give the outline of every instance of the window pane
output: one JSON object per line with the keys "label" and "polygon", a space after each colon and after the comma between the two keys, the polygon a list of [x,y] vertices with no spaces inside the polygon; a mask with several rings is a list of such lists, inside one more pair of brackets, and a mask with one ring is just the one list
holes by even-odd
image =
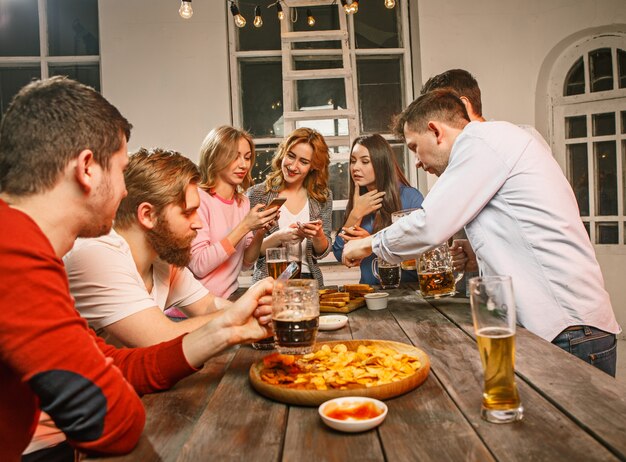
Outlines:
{"label": "window pane", "polygon": [[611,48],[604,48],[595,50],[589,53],[590,73],[590,82],[591,92],[595,92],[609,90],[613,90],[613,78]]}
{"label": "window pane", "polygon": [[400,113],[403,107],[400,58],[396,57],[384,58],[372,58],[365,57],[357,59],[358,88],[361,117],[361,129],[363,133],[389,132],[389,126],[393,116]]}
{"label": "window pane", "polygon": [[25,85],[34,79],[38,79],[41,77],[40,66],[38,65],[21,65],[16,67],[0,67],[0,119],[8,107],[14,95]]}
{"label": "window pane", "polygon": [[38,4],[37,0],[0,0],[0,56],[40,56],[40,50],[39,25],[38,10]]}
{"label": "window pane", "polygon": [[587,137],[586,119],[586,115],[581,115],[583,116],[566,117],[565,121],[566,125],[566,131],[565,129],[567,139],[576,138]]}
{"label": "window pane", "polygon": [[[346,109],[345,84],[343,79],[334,78],[332,79],[298,80],[296,84],[297,94],[297,106],[298,110]],[[304,121],[296,124],[297,127],[305,126],[316,129],[325,136],[348,135],[347,119],[328,119],[322,120]],[[310,57],[306,59],[298,59],[294,65],[297,70],[342,68],[342,62],[335,60],[318,60]]]}
{"label": "window pane", "polygon": [[55,65],[49,65],[49,72],[51,76],[58,75],[64,75],[74,80],[76,80],[95,89],[96,91],[100,92],[100,72],[98,64],[65,65]]}
{"label": "window pane", "polygon": [[[293,31],[328,30],[338,30],[340,27],[337,6],[333,4],[316,7],[309,7],[315,19],[315,25],[312,27],[307,24],[307,18],[306,14],[307,8],[297,8],[297,20],[293,25]],[[294,49],[341,49],[341,42],[337,40],[333,41],[325,41],[319,42],[315,41],[305,42],[297,42],[292,45]]]}
{"label": "window pane", "polygon": [[349,193],[349,162],[338,162],[336,163],[331,163],[329,170],[330,172],[330,187],[333,194],[333,200],[344,200],[348,199]]}
{"label": "window pane", "polygon": [[615,113],[604,113],[602,114],[592,114],[592,126],[593,136],[615,135]]}
{"label": "window pane", "polygon": [[582,56],[569,70],[565,81],[564,96],[576,95],[585,93],[584,64]]}
{"label": "window pane", "polygon": [[97,0],[47,0],[49,53],[52,56],[66,56],[99,55],[98,9]]}
{"label": "window pane", "polygon": [[271,161],[277,147],[278,146],[272,145],[270,146],[256,146],[255,148],[256,158],[255,163],[252,167],[252,179],[256,185],[265,181],[266,177],[271,171]]}
{"label": "window pane", "polygon": [[241,96],[243,127],[256,137],[283,136],[282,77],[280,61],[270,62],[241,61],[240,65],[241,85]]}
{"label": "window pane", "polygon": [[396,48],[400,47],[400,37],[398,31],[398,17],[400,8],[386,9],[383,0],[375,2],[369,2],[353,16],[355,32],[356,48]]}
{"label": "window pane", "polygon": [[[622,172],[622,185],[626,185],[626,168],[623,167],[626,166],[626,140],[625,140],[623,141],[622,142],[622,167],[623,165]],[[623,186],[623,192],[622,190],[624,209],[623,214],[626,215],[626,187]]]}
{"label": "window pane", "polygon": [[616,153],[616,145],[614,141],[593,143],[595,163],[596,181],[596,205],[597,215],[617,215],[617,176]]}
{"label": "window pane", "polygon": [[[280,26],[280,22],[277,17],[277,11],[275,7],[269,8],[266,7],[270,2],[266,4],[259,2],[263,22],[262,26],[258,28],[253,26],[254,12],[255,5],[251,4],[243,4],[239,2],[238,6],[242,15],[246,18],[247,23],[245,27],[241,28],[235,27],[235,32],[238,36],[238,50],[246,51],[257,50],[279,50],[281,47]],[[227,20],[232,21],[232,16],[229,11]],[[285,20],[289,20],[285,16]]]}
{"label": "window pane", "polygon": [[626,134],[626,111],[621,111],[621,132],[622,134]]}
{"label": "window pane", "polygon": [[596,223],[596,244],[618,244],[619,240],[618,231],[618,224],[615,222],[606,222],[602,223]]}
{"label": "window pane", "polygon": [[618,66],[618,70],[619,88],[626,88],[626,51],[619,49],[617,51]]}
{"label": "window pane", "polygon": [[567,154],[569,174],[568,176],[577,200],[581,216],[589,216],[589,192],[587,144],[572,144],[567,146]]}
{"label": "window pane", "polygon": [[583,222],[583,224],[588,235],[590,238],[590,223],[588,222]]}

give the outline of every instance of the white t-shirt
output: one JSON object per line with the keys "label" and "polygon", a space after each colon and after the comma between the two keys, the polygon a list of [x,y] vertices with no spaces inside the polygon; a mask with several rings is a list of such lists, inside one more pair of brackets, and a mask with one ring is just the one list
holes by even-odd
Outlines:
{"label": "white t-shirt", "polygon": [[485,275],[510,275],[512,279],[519,322],[530,331],[550,342],[569,325],[588,325],[615,334],[620,332],[594,251],[580,217],[574,193],[546,144],[536,136],[508,122],[470,122],[455,140],[447,168],[423,201],[422,208],[374,235],[372,245],[374,253],[387,261],[400,262],[446,240],[464,225],[469,240],[476,254],[481,273]]}
{"label": "white t-shirt", "polygon": [[[296,215],[290,212],[285,205],[281,206],[280,211],[280,216],[278,222],[279,228],[282,229],[289,226],[293,223],[306,223],[310,221],[310,214],[309,201],[307,200],[303,208]],[[301,242],[301,250],[302,258],[301,273],[311,273],[306,259],[306,246],[307,240],[303,239]]]}
{"label": "white t-shirt", "polygon": [[89,239],[77,239],[73,249],[64,258],[69,281],[71,294],[75,299],[75,305],[83,318],[97,331],[113,323],[143,310],[157,306],[162,310],[172,307],[184,307],[197,301],[209,293],[187,268],[179,268],[159,260],[153,265],[153,290],[148,292],[134,262],[130,248],[122,236],[112,230],[108,235]]}

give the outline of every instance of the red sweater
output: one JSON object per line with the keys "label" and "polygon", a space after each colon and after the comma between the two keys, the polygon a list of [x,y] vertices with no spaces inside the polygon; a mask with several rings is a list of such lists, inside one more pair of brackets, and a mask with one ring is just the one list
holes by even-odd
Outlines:
{"label": "red sweater", "polygon": [[32,219],[25,214],[10,208],[0,199],[0,309],[3,315],[0,325],[0,459],[4,461],[19,461],[33,434],[41,408],[46,411],[65,434],[72,445],[85,452],[114,454],[128,452],[135,446],[144,426],[145,413],[138,395],[168,388],[195,370],[185,360],[182,350],[182,337],[152,347],[136,349],[116,349],[97,337],[74,308],[63,263],[55,254],[50,242]]}

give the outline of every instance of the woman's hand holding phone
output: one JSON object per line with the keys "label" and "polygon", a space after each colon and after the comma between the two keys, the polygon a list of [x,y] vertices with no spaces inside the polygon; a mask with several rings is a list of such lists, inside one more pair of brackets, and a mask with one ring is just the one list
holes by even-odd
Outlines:
{"label": "woman's hand holding phone", "polygon": [[324,236],[323,225],[323,221],[319,219],[313,221],[302,223],[298,222],[297,224],[299,232],[299,235],[305,238],[311,239]]}
{"label": "woman's hand holding phone", "polygon": [[356,226],[342,228],[341,236],[346,242],[351,240],[364,238],[370,235],[368,231],[361,227],[354,225]]}
{"label": "woman's hand holding phone", "polygon": [[274,221],[277,217],[278,213],[278,208],[267,209],[263,204],[258,204],[253,207],[243,220],[244,225],[251,231],[255,231],[262,228],[267,229],[272,226]]}

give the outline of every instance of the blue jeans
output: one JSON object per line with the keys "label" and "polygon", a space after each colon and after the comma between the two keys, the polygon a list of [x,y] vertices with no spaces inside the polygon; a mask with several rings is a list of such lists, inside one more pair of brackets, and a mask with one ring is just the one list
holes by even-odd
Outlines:
{"label": "blue jeans", "polygon": [[599,369],[614,377],[616,373],[617,345],[616,335],[601,330],[590,326],[578,326],[565,329],[551,342],[566,351],[580,358]]}

